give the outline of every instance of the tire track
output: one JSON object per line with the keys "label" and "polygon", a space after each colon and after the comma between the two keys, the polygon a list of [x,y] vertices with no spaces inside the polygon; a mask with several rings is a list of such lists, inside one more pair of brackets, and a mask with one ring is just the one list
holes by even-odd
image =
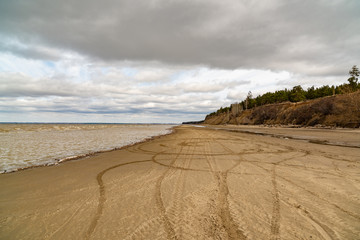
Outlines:
{"label": "tire track", "polygon": [[[273,204],[272,215],[270,223],[270,239],[273,240],[279,240],[280,238],[280,220],[281,216],[280,207],[280,195],[277,184],[277,175],[276,170],[277,166],[284,162],[285,162],[294,158],[295,157],[289,157],[291,158],[286,158],[282,160],[272,163],[271,176],[271,181],[273,189]],[[294,149],[286,146],[284,147],[290,151],[286,153],[294,153]],[[308,154],[310,153],[305,151],[303,156],[300,157],[303,157],[310,155]],[[249,161],[249,163],[254,163],[251,161]]]}
{"label": "tire track", "polygon": [[[212,165],[210,160],[212,160],[215,162],[215,161],[212,156],[207,155],[206,152],[210,152],[210,142],[209,140],[205,143],[204,147],[204,151],[203,151],[206,161],[206,162],[209,167],[211,175],[213,176],[214,180],[217,180],[215,174],[216,176],[216,173],[213,166]],[[209,158],[210,158],[212,159],[209,160]],[[211,140],[213,140],[212,138]]]}
{"label": "tire track", "polygon": [[[280,238],[280,216],[281,218],[280,209],[280,202],[279,191],[277,185],[277,180],[276,167],[281,163],[293,159],[293,157],[289,158],[287,158],[272,164],[271,176],[273,189],[273,208],[271,222],[270,226],[271,234],[271,240],[279,240]],[[307,155],[309,153],[305,153],[303,157]]]}
{"label": "tire track", "polygon": [[218,213],[222,221],[224,227],[228,235],[229,240],[230,239],[235,239],[244,240],[248,238],[244,235],[244,234],[238,227],[233,220],[231,215],[230,212],[228,199],[229,191],[227,183],[227,173],[225,172],[226,173],[221,173],[217,175],[219,187],[218,202]]}
{"label": "tire track", "polygon": [[[155,159],[156,160],[153,160],[156,164],[169,168],[180,170],[188,171],[203,172],[210,172],[211,174],[211,170],[190,168],[178,166],[174,166],[169,164],[162,163]],[[269,165],[274,163],[258,161],[254,160],[241,160],[241,162],[256,163],[267,164]],[[238,154],[238,156],[251,155],[249,154]],[[213,172],[216,172],[213,166],[210,167],[213,169]],[[268,152],[263,152],[260,154],[268,154]],[[239,174],[240,173],[230,172],[229,173]],[[251,153],[254,154],[259,154],[259,152],[255,152],[257,153]],[[269,152],[269,154],[272,153],[274,152]],[[210,155],[204,155],[207,156],[212,156]],[[179,156],[185,156],[183,155],[179,154],[181,155]],[[290,153],[288,152],[283,152],[286,153]],[[281,165],[284,166],[288,166],[286,165]],[[164,155],[166,154],[161,154]]]}
{"label": "tire track", "polygon": [[360,220],[360,216],[341,207],[336,204],[331,202],[317,194],[312,191],[309,190],[302,186],[297,184],[286,178],[279,176],[282,179],[292,184],[297,187],[302,189],[303,190],[316,197],[333,206],[343,212],[349,215],[358,220]]}
{"label": "tire track", "polygon": [[155,233],[162,224],[162,220],[161,216],[156,216],[143,222],[139,225],[136,227],[134,231],[124,238],[124,240],[143,239],[148,239],[147,235],[148,236]]}
{"label": "tire track", "polygon": [[68,225],[71,220],[80,212],[81,208],[83,208],[86,203],[90,200],[91,196],[88,197],[88,198],[84,200],[82,204],[73,212],[69,218],[64,221],[64,223],[59,226],[59,227],[48,236],[45,236],[44,239],[52,239],[54,235],[62,229],[67,225]]}
{"label": "tire track", "polygon": [[[247,239],[246,235],[243,232],[235,222],[231,214],[231,211],[229,203],[229,199],[230,194],[229,192],[227,180],[228,174],[242,162],[242,159],[240,159],[232,166],[224,171],[219,171],[215,172],[216,176],[218,180],[219,190],[219,199],[218,204],[220,207],[220,216],[225,228],[228,235],[229,239]],[[256,152],[251,152],[237,153],[220,142],[219,139],[215,139],[211,136],[211,140],[215,143],[221,146],[225,151],[229,153],[240,157],[244,155],[255,153]],[[229,141],[229,139],[220,139],[222,140]],[[214,164],[216,161],[214,158]]]}
{"label": "tire track", "polygon": [[[162,197],[161,190],[161,186],[163,181],[169,172],[172,168],[183,170],[182,168],[177,166],[175,168],[174,164],[182,154],[180,153],[182,152],[185,145],[185,144],[179,146],[181,146],[181,147],[179,152],[177,156],[171,161],[169,165],[163,164],[156,160],[157,155],[152,156],[152,161],[161,165],[166,165],[168,168],[159,178],[156,183],[155,198],[156,202],[161,214],[165,229],[167,236],[168,239],[178,239],[177,235],[176,234],[174,225],[173,225],[168,216],[166,212],[166,210]],[[187,153],[189,153],[190,149],[189,147]],[[194,152],[195,151],[195,147],[194,146],[193,151]],[[163,155],[164,152],[159,153]],[[191,138],[190,142],[193,140]]]}
{"label": "tire track", "polygon": [[[232,170],[242,162],[240,160],[228,169],[224,171],[219,170],[215,171],[211,163],[211,160],[216,164],[216,160],[211,156],[210,160],[208,155],[206,158],[207,162],[211,170],[211,172],[217,182],[218,186],[217,192],[218,190],[216,205],[215,207],[218,215],[228,237],[228,239],[233,239],[246,240],[247,238],[243,232],[237,225],[231,215],[228,199],[229,191],[227,182],[227,178],[228,172]],[[210,140],[222,146],[224,150],[233,154],[235,153],[228,148],[227,148],[210,136]],[[205,151],[209,152],[210,141],[207,141],[208,145],[206,145]]]}
{"label": "tire track", "polygon": [[[166,210],[162,199],[161,192],[161,188],[162,182],[170,170],[172,168],[167,168],[163,174],[159,177],[156,183],[155,192],[155,197],[156,203],[160,211],[161,217],[165,230],[168,239],[177,239],[173,225],[166,214]],[[174,159],[173,159],[169,165],[173,165],[177,160],[179,156],[179,155]],[[153,155],[152,160],[153,162],[157,163],[156,158],[157,155]],[[181,152],[183,148],[181,148],[180,151]]]}
{"label": "tire track", "polygon": [[[238,156],[243,155],[262,154],[274,154],[285,153],[294,152],[291,150],[281,150],[283,151],[278,151],[260,152],[259,151],[253,152],[241,152],[237,153],[232,151],[231,153],[227,152],[229,153],[224,152],[222,153],[196,153],[192,154],[188,153],[180,153],[181,157],[182,156]],[[175,156],[177,156],[179,153],[165,152],[163,152],[162,155]],[[141,153],[152,155],[158,153],[154,151],[147,151],[147,150],[143,152],[142,151],[138,151]],[[130,151],[136,153],[138,152]],[[218,144],[222,145],[221,143]]]}
{"label": "tire track", "polygon": [[85,235],[84,239],[90,239],[90,238],[94,231],[103,212],[103,210],[106,200],[106,195],[105,186],[102,178],[103,178],[104,174],[113,169],[127,165],[141,163],[150,162],[153,160],[144,160],[140,161],[136,161],[119,164],[110,167],[98,173],[96,178],[99,188],[99,193],[98,204],[96,212]]}
{"label": "tire track", "polygon": [[270,225],[271,233],[271,240],[276,240],[280,239],[280,207],[279,192],[277,187],[276,174],[276,164],[273,164],[272,171],[272,175],[273,195],[273,209],[271,221],[271,227]]}
{"label": "tire track", "polygon": [[[174,186],[173,202],[172,206],[168,208],[167,214],[173,217],[171,219],[176,227],[176,231],[178,238],[183,239],[183,228],[185,227],[184,222],[184,202],[182,198],[184,194],[186,177],[185,179],[185,171],[181,169],[176,169],[181,171],[177,179],[175,187]],[[192,138],[190,142],[190,143],[183,142],[179,145],[186,147],[188,147],[188,151],[186,152],[190,152],[191,147],[193,148],[191,152],[194,153],[197,146],[200,141],[200,137],[199,139]],[[187,169],[190,169],[190,167],[192,159],[191,157],[186,157],[183,162],[183,167]],[[193,145],[192,142],[193,140],[196,140]]]}
{"label": "tire track", "polygon": [[[163,180],[168,173],[172,170],[178,170],[175,168],[170,168],[178,160],[179,154],[172,160],[169,165],[160,163],[156,159],[157,156],[162,154],[165,152],[163,151],[159,152],[156,152],[156,154],[152,156],[151,160],[152,162],[167,168],[163,174],[157,179],[155,187],[155,201],[157,206],[160,211],[160,215],[144,222],[139,225],[126,239],[145,239],[146,232],[150,232],[156,226],[162,225],[165,229],[165,233],[168,239],[176,239],[174,228],[168,217],[167,217],[165,208],[162,200],[161,193],[161,185]],[[138,152],[145,153],[147,152],[139,147],[131,152]],[[183,151],[183,147],[180,147],[179,153]],[[154,154],[151,151],[150,154]],[[162,145],[160,142],[160,146]]]}
{"label": "tire track", "polygon": [[[276,218],[277,208],[280,214],[280,198],[277,184],[278,180],[277,178],[283,179],[283,176],[276,176],[276,168],[279,163],[273,165],[273,168],[270,170],[266,169],[260,166],[260,164],[264,163],[258,161],[248,161],[256,166],[261,168],[266,171],[271,173],[271,176],[274,194],[273,197],[274,201],[273,202],[273,211],[271,223],[271,227],[272,239],[277,239],[276,236],[277,231],[276,230],[276,226],[280,226],[276,222],[277,216]],[[324,239],[332,239],[322,226],[322,223],[317,222],[310,214],[308,214],[305,216],[308,220],[320,234]],[[359,216],[355,213],[348,211],[337,205],[318,195],[318,194],[307,189],[302,186],[296,185],[306,191],[320,199],[330,204],[353,217],[359,219]],[[328,156],[327,154],[319,155],[320,156],[324,156],[332,159],[337,161],[350,162],[358,162],[344,159],[340,159]],[[292,151],[289,152],[298,152],[300,151],[293,148],[286,148]],[[300,152],[304,152],[305,156],[311,153],[301,149]],[[286,179],[293,184],[290,179]],[[268,164],[272,164],[274,163],[265,163]],[[259,165],[255,163],[255,162],[259,163]],[[334,168],[338,171],[339,169]],[[264,153],[266,152],[261,152]],[[305,213],[307,212],[302,212]]]}
{"label": "tire track", "polygon": [[178,183],[175,187],[173,204],[166,213],[171,216],[174,223],[175,224],[173,225],[178,227],[178,235],[181,240],[182,238],[183,234],[182,230],[183,228],[183,204],[181,200],[182,197],[184,193],[185,182],[184,175],[184,171],[180,171],[180,175],[177,180],[176,182]]}
{"label": "tire track", "polygon": [[327,175],[336,177],[342,179],[344,179],[352,183],[356,187],[355,183],[360,183],[360,180],[350,178],[349,176],[345,174],[338,168],[336,163],[333,160],[332,163],[334,167],[334,168],[331,172],[329,171],[324,171],[320,169],[312,167],[299,165],[293,164],[282,164],[281,166],[295,169],[299,169],[309,171],[311,171],[317,174]]}
{"label": "tire track", "polygon": [[[300,185],[295,183],[292,181],[286,178],[281,176],[278,176],[276,177],[280,178],[285,181],[288,182],[293,185],[316,197],[330,205],[331,205],[334,207],[358,220],[360,220],[360,216],[345,209],[341,207],[334,203],[333,203],[317,194],[312,191],[311,191]],[[249,162],[260,168],[268,172],[269,172],[269,170],[258,165],[258,164],[251,162]]]}
{"label": "tire track", "polygon": [[[152,161],[157,164],[174,170],[192,171],[201,172],[209,172],[209,171],[204,169],[200,169],[190,168],[190,164],[185,166],[182,166],[174,165],[175,161],[174,160],[167,164],[160,162],[155,158],[152,158]],[[185,157],[189,156],[193,156],[198,155],[196,154],[190,154],[189,152],[189,148],[188,151],[186,153],[182,153],[183,149],[183,148],[187,146],[188,145],[183,143],[185,142],[180,142],[182,143],[178,144],[181,148],[179,152],[177,154],[176,152],[175,160],[176,159],[177,159],[181,156],[185,156]],[[199,139],[202,140],[202,138],[193,138],[189,140],[189,139],[186,141],[191,141]],[[169,154],[164,151],[165,152],[161,152],[161,155],[169,155]],[[195,152],[195,148],[194,147],[193,153]],[[171,154],[171,155],[175,155],[175,154]],[[197,154],[199,155],[201,155],[201,154]]]}
{"label": "tire track", "polygon": [[300,204],[294,203],[293,204],[288,201],[287,201],[284,199],[281,201],[290,207],[292,207],[296,209],[299,215],[300,215],[308,221],[325,240],[332,240],[332,238],[319,221],[316,220],[307,210],[303,208]]}
{"label": "tire track", "polygon": [[[180,174],[177,179],[175,187],[174,186],[173,202],[172,206],[166,211],[167,215],[172,217],[171,219],[174,224],[176,232],[176,234],[179,239],[183,239],[183,236],[184,220],[183,216],[184,212],[184,203],[182,199],[183,195],[184,195],[185,183],[186,180],[185,175],[185,171],[181,170],[180,169]],[[189,157],[184,160],[184,165],[182,165],[186,168],[190,168],[190,166],[192,159]],[[197,143],[192,147],[194,148],[192,152],[194,152],[197,145]]]}

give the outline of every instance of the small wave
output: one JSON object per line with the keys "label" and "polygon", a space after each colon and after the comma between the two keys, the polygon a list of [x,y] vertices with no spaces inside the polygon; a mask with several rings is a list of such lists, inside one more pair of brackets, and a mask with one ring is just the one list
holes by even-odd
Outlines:
{"label": "small wave", "polygon": [[141,142],[145,141],[154,137],[171,133],[174,125],[119,125],[114,127],[109,125],[104,127],[99,125],[93,126],[88,125],[80,129],[73,129],[73,131],[63,130],[41,131],[23,132],[19,134],[12,133],[4,135],[6,137],[0,139],[0,151],[8,154],[0,155],[0,173],[7,173],[37,167],[55,165],[63,162],[82,158],[93,155],[98,153],[116,150]]}

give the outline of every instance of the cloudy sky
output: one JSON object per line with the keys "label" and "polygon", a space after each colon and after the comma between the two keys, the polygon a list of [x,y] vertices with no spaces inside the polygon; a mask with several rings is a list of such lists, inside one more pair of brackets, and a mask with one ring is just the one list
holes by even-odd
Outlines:
{"label": "cloudy sky", "polygon": [[360,65],[360,0],[149,0],[145,1],[133,0],[65,0],[61,1],[37,0],[20,0],[14,1],[0,0],[0,121],[30,122],[178,122],[203,119],[205,115],[219,108],[244,99],[249,90],[254,95],[295,86],[300,84],[304,87],[346,83],[349,69],[354,65]]}

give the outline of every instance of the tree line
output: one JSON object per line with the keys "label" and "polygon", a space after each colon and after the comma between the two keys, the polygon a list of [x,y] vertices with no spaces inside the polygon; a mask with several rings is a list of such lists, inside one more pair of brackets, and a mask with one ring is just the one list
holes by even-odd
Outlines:
{"label": "tree line", "polygon": [[[245,100],[244,100],[239,103],[243,109],[251,109],[257,106],[260,106],[268,104],[287,102],[299,102],[339,94],[354,92],[360,89],[360,84],[358,81],[359,74],[359,70],[355,64],[349,72],[350,78],[348,79],[348,83],[345,83],[338,86],[331,86],[327,85],[315,88],[314,85],[306,90],[299,85],[295,86],[291,89],[286,89],[273,92],[268,92],[264,94],[258,96],[254,98],[250,90],[248,94]],[[231,106],[229,107],[221,108],[215,112],[209,114],[207,117],[230,111],[231,110]]]}

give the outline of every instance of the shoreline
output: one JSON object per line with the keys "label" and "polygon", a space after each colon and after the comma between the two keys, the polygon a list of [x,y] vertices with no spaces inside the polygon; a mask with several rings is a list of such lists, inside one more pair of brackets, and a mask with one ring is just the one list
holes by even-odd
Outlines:
{"label": "shoreline", "polygon": [[[5,174],[9,174],[13,173],[27,170],[37,168],[49,167],[58,165],[66,162],[73,161],[90,157],[94,156],[98,154],[110,152],[125,149],[129,147],[149,141],[156,139],[160,137],[172,134],[175,130],[174,129],[179,126],[174,126],[170,128],[169,129],[169,133],[162,134],[146,138],[140,141],[132,143],[119,147],[107,150],[90,152],[88,153],[75,156],[66,157],[62,159],[55,159],[54,158],[55,162],[48,163],[44,164],[30,166],[22,168],[15,169],[10,171],[5,170],[1,172],[0,171],[0,175]],[[133,125],[137,125],[139,124],[135,124]]]}
{"label": "shoreline", "polygon": [[[327,140],[320,140],[304,138],[288,135],[277,134],[261,132],[249,131],[255,129],[259,130],[263,129],[292,130],[320,130],[339,131],[344,130],[347,132],[358,132],[360,138],[360,130],[352,128],[331,128],[323,127],[325,128],[313,127],[305,127],[284,125],[241,125],[225,124],[217,125],[201,124],[197,124],[193,125],[183,124],[184,126],[203,127],[211,129],[237,132],[247,134],[252,134],[262,136],[267,136],[277,138],[282,138],[308,142],[308,143],[324,145],[333,146],[352,148],[360,148],[360,140],[357,145],[353,145],[342,142],[330,142]],[[9,174],[17,172],[24,171],[30,169],[48,167],[55,166],[67,162],[91,157],[99,154],[116,151],[124,149],[159,138],[165,136],[175,133],[176,129],[182,126],[182,125],[177,125],[169,129],[169,133],[164,134],[146,138],[138,142],[133,143],[125,145],[121,147],[117,147],[113,149],[108,150],[91,152],[77,156],[73,156],[62,159],[55,159],[56,162],[50,163],[31,166],[17,169],[10,171],[4,171],[0,172],[0,175],[5,174]],[[237,128],[245,128],[248,130],[235,129]]]}

